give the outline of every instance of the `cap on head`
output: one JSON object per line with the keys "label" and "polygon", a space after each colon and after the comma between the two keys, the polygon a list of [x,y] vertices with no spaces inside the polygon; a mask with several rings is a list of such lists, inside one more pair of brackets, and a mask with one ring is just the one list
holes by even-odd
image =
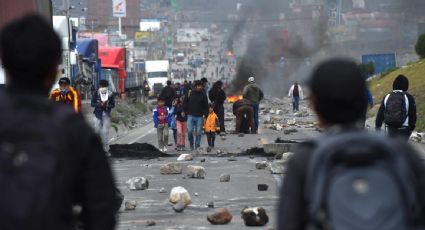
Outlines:
{"label": "cap on head", "polygon": [[62,77],[61,79],[60,77],[58,84],[61,85],[70,85],[70,79],[66,77]]}
{"label": "cap on head", "polygon": [[249,77],[248,80],[249,83],[254,83],[255,82],[255,78],[253,77]]}
{"label": "cap on head", "polygon": [[407,91],[409,87],[409,81],[407,77],[403,75],[400,75],[394,80],[393,85],[393,90],[398,90]]}
{"label": "cap on head", "polygon": [[344,59],[331,59],[318,65],[314,71],[309,81],[309,84],[314,101],[316,111],[322,119],[324,121],[329,125],[336,124],[341,125],[348,124],[352,124],[360,120],[365,118],[367,103],[366,83],[359,68],[355,62]]}

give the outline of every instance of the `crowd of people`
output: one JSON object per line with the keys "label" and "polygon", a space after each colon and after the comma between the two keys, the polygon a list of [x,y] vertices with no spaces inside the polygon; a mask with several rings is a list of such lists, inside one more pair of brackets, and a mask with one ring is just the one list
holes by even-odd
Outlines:
{"label": "crowd of people", "polygon": [[[406,141],[416,126],[416,106],[414,98],[408,93],[409,83],[407,76],[400,75],[394,81],[393,90],[383,98],[376,120],[376,130],[380,130],[384,123],[389,135],[366,131],[359,121],[364,121],[368,105],[367,84],[358,66],[352,60],[332,59],[319,64],[314,70],[307,84],[310,92],[309,100],[325,133],[317,138],[301,143],[288,163],[280,195],[279,210],[277,214],[278,229],[287,230],[318,229],[423,229],[425,225],[425,169],[423,160],[415,149]],[[64,79],[59,80],[59,89],[54,91],[49,100],[47,96],[56,78],[57,70],[62,54],[62,42],[49,23],[39,16],[31,14],[11,23],[0,32],[0,58],[8,76],[6,89],[0,91],[0,182],[3,196],[0,196],[0,229],[75,229],[74,204],[82,205],[81,220],[85,229],[102,230],[114,230],[119,205],[112,173],[100,138],[87,124],[79,110],[79,97]],[[175,138],[180,149],[185,148],[185,139],[187,133],[191,150],[200,147],[202,131],[206,132],[209,147],[214,147],[215,134],[225,130],[223,123],[223,105],[225,96],[221,82],[215,82],[210,90],[207,79],[178,87],[179,95],[170,82],[159,99],[153,116],[158,135],[159,146],[164,152],[168,143],[168,129],[176,130]],[[250,133],[256,133],[258,129],[258,107],[264,95],[251,76],[243,92],[243,98],[234,104],[234,113],[239,120],[240,130],[244,119],[248,119]],[[101,81],[99,90],[94,94],[92,102],[100,126],[107,124],[114,101],[108,90],[108,81]],[[298,111],[298,97],[302,97],[302,88],[296,83],[288,94],[293,98],[293,110]]]}

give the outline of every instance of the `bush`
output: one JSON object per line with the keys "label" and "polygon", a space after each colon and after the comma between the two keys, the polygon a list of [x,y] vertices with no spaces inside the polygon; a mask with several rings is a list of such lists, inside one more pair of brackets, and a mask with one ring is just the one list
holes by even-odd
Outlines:
{"label": "bush", "polygon": [[420,35],[417,42],[415,46],[416,53],[422,58],[425,58],[425,34],[421,34],[423,35]]}
{"label": "bush", "polygon": [[367,78],[374,74],[375,71],[374,64],[373,62],[370,62],[366,64],[359,64],[359,67],[364,77],[365,76]]}

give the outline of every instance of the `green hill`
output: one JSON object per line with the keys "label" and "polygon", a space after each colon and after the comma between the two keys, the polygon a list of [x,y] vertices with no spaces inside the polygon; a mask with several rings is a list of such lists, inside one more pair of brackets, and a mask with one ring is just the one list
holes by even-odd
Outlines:
{"label": "green hill", "polygon": [[424,59],[417,62],[407,65],[406,67],[397,69],[382,76],[374,79],[369,82],[369,85],[373,95],[374,99],[375,106],[371,113],[374,116],[383,98],[386,94],[392,90],[392,84],[394,79],[400,74],[405,75],[409,80],[409,88],[408,92],[414,96],[416,101],[418,117],[417,126],[416,130],[421,131],[425,131],[425,61]]}

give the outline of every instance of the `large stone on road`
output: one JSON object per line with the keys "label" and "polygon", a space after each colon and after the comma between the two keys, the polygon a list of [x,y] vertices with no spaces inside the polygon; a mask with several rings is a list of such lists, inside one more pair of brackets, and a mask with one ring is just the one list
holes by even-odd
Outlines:
{"label": "large stone on road", "polygon": [[242,219],[243,219],[246,226],[264,226],[268,223],[269,219],[264,208],[260,207],[256,207],[252,208],[244,208],[241,213],[242,215]]}
{"label": "large stone on road", "polygon": [[167,163],[169,164],[162,165],[160,168],[160,173],[163,174],[167,175],[168,174],[182,174],[183,167],[178,163]]}
{"label": "large stone on road", "polygon": [[135,210],[137,206],[137,202],[135,201],[125,201],[125,205],[124,210],[126,211],[130,211]]}
{"label": "large stone on road", "polygon": [[204,179],[206,174],[205,168],[201,166],[188,165],[187,168],[187,176],[190,178]]}
{"label": "large stone on road", "polygon": [[131,191],[138,190],[143,190],[148,189],[149,185],[149,180],[144,177],[133,177],[133,178],[128,179],[126,183],[128,187]]}
{"label": "large stone on road", "polygon": [[190,205],[192,202],[191,196],[190,195],[188,191],[183,187],[179,186],[179,187],[173,187],[170,193],[169,200],[172,204],[177,204],[180,202],[184,204],[186,206]]}
{"label": "large stone on road", "polygon": [[215,213],[207,215],[207,219],[211,224],[216,225],[222,225],[227,224],[231,222],[233,216],[230,213],[228,209],[224,208],[219,208]]}
{"label": "large stone on road", "polygon": [[268,163],[265,161],[261,161],[263,162],[257,162],[256,165],[256,169],[260,170],[265,169],[268,167]]}
{"label": "large stone on road", "polygon": [[193,156],[190,154],[182,154],[178,157],[177,161],[191,161],[193,160]]}
{"label": "large stone on road", "polygon": [[287,153],[283,153],[280,160],[276,160],[271,163],[270,166],[270,170],[272,174],[283,174],[286,172],[286,168],[287,164],[291,158],[294,154],[295,153],[289,152],[285,152]]}
{"label": "large stone on road", "polygon": [[222,174],[220,177],[220,182],[229,182],[230,180],[230,175],[228,174]]}

